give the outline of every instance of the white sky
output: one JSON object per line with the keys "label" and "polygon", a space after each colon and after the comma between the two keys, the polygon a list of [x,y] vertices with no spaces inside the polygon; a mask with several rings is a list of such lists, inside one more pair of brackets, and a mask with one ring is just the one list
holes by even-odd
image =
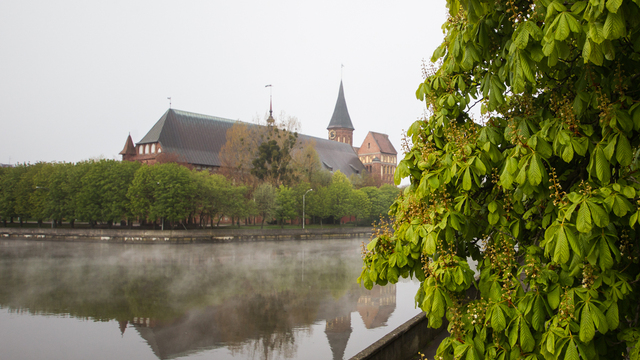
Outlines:
{"label": "white sky", "polygon": [[269,106],[269,89],[264,86],[272,83],[274,115],[283,111],[301,120],[302,133],[325,138],[338,93],[342,63],[346,101],[354,127],[354,146],[360,146],[368,130],[387,133],[399,154],[401,134],[423,113],[424,105],[415,99],[414,93],[421,79],[421,60],[429,58],[442,40],[441,25],[446,19],[445,0],[326,0],[317,2],[285,0],[258,1],[252,0],[217,1],[115,0],[105,1],[68,0],[22,0],[0,2],[0,163],[51,161],[73,162],[98,157],[118,159],[129,131],[135,143],[141,139],[169,107],[169,95],[175,109],[251,122],[257,117],[263,118]]}

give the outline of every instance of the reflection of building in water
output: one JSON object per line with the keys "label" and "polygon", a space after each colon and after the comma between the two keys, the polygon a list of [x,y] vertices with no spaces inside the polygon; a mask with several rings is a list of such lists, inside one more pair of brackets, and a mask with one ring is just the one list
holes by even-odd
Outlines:
{"label": "reflection of building in water", "polygon": [[[308,327],[319,321],[325,320],[325,331],[333,356],[333,360],[343,359],[346,347],[352,333],[351,314],[357,311],[368,329],[384,326],[394,310],[396,303],[396,285],[389,284],[384,287],[376,286],[370,291],[356,285],[337,298],[328,294],[321,294],[314,292],[299,294],[288,292],[275,292],[234,301],[230,300],[223,304],[192,310],[175,319],[168,321],[139,317],[131,319],[128,323],[133,325],[159,359],[171,359],[196,351],[201,351],[226,346],[241,352],[248,351],[266,360],[278,356],[295,355],[295,350],[290,348],[296,346],[293,334],[296,329]],[[126,320],[119,323],[122,333],[127,325]]]}
{"label": "reflection of building in water", "polygon": [[390,316],[396,308],[396,284],[388,284],[383,287],[379,286],[375,286],[372,290],[358,299],[357,309],[363,320],[367,329],[371,329],[385,325]]}
{"label": "reflection of building in water", "polygon": [[334,360],[339,360],[343,359],[345,350],[352,330],[351,323],[351,313],[330,320],[326,320],[326,324],[325,333],[332,351]]}

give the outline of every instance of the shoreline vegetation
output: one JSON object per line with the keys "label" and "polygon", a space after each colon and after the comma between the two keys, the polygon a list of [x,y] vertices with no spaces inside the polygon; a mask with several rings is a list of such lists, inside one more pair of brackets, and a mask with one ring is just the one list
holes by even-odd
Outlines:
{"label": "shoreline vegetation", "polygon": [[332,173],[319,169],[314,170],[311,175],[286,182],[255,178],[244,181],[219,173],[193,169],[174,163],[141,164],[136,162],[108,160],[101,159],[74,163],[49,163],[21,164],[7,168],[0,168],[0,226],[10,226],[14,223],[37,222],[37,226],[74,227],[81,222],[93,228],[141,225],[153,229],[181,229],[204,228],[233,224],[238,227],[254,225],[267,226],[276,224],[282,228],[292,225],[302,226],[303,221],[310,224],[368,224],[386,217],[390,208],[401,190],[389,184],[373,187],[369,177],[348,177],[339,171]]}

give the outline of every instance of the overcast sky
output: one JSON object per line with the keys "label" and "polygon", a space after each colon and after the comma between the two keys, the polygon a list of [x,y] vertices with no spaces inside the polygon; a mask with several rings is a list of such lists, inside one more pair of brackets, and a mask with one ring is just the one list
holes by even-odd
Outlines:
{"label": "overcast sky", "polygon": [[264,116],[269,106],[269,89],[264,86],[272,83],[274,115],[282,111],[301,120],[301,133],[324,138],[335,105],[342,73],[346,101],[354,127],[354,146],[360,146],[368,131],[387,133],[399,154],[401,134],[423,113],[424,105],[415,99],[414,93],[421,79],[421,60],[429,58],[442,39],[441,25],[446,17],[445,0],[348,0],[300,1],[270,0],[201,1],[127,0],[96,1],[78,0],[22,0],[1,2],[0,8],[0,163],[55,161],[75,162],[96,157],[118,159],[128,133],[137,143],[169,107],[169,96],[175,109],[251,122]]}

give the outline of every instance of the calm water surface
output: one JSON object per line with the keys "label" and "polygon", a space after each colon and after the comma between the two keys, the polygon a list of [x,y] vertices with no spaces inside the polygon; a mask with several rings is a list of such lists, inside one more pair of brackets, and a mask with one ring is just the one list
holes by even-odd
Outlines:
{"label": "calm water surface", "polygon": [[360,247],[363,239],[269,242],[205,245],[140,245],[81,243],[63,243],[11,240],[0,240],[0,359],[348,359],[418,313],[412,301],[419,283],[409,280],[369,291],[354,283],[361,270]]}

